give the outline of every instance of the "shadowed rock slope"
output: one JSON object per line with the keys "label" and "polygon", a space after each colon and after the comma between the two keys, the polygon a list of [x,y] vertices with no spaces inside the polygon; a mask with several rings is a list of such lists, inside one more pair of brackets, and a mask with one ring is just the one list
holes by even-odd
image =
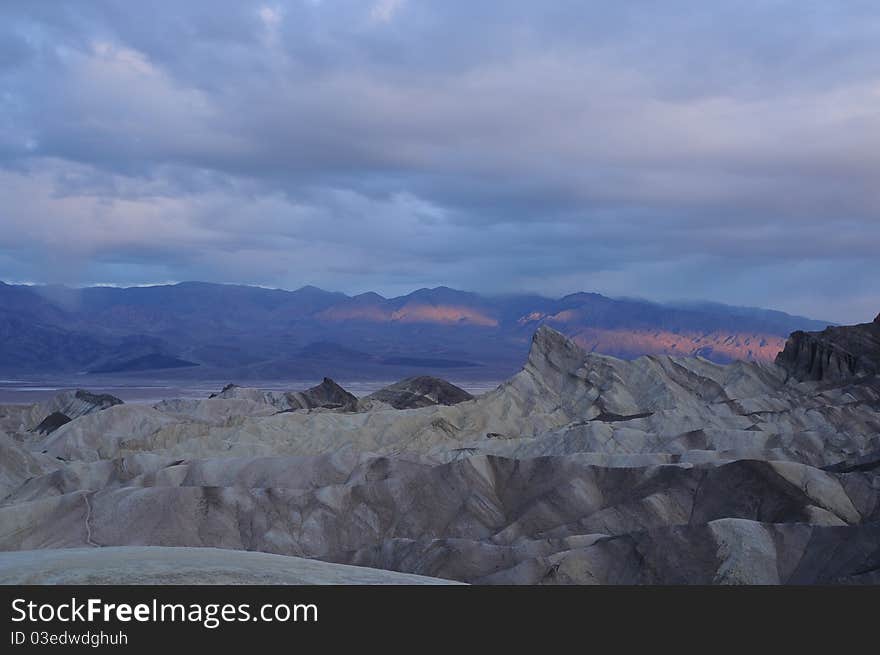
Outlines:
{"label": "shadowed rock slope", "polygon": [[[485,584],[880,584],[880,387],[875,376],[799,381],[782,365],[739,362],[725,367],[700,358],[648,357],[625,361],[586,352],[552,328],[537,330],[524,368],[497,389],[471,401],[400,410],[385,402],[363,411],[344,411],[344,403],[311,410],[279,406],[287,396],[234,387],[192,406],[171,401],[153,406],[120,405],[76,418],[48,435],[14,433],[5,439],[0,509],[0,551],[27,551],[93,547],[183,547],[254,551]],[[871,352],[855,354],[871,363]]]}
{"label": "shadowed rock slope", "polygon": [[381,408],[383,404],[398,409],[412,409],[434,405],[453,405],[473,399],[472,395],[460,388],[442,379],[429,376],[419,376],[406,379],[384,388],[364,398],[359,405],[361,409]]}
{"label": "shadowed rock slope", "polygon": [[849,327],[830,327],[820,332],[806,332],[800,331],[793,333],[780,354],[776,357],[776,363],[783,367],[799,380],[838,380],[850,378],[876,376],[880,371],[880,314],[873,322]]}

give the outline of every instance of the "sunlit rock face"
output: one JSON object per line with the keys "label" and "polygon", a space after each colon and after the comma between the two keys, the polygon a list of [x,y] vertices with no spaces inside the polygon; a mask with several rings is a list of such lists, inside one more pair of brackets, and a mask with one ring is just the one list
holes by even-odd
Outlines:
{"label": "sunlit rock face", "polygon": [[374,293],[363,294],[335,304],[317,314],[319,319],[326,322],[362,321],[380,323],[415,323],[493,327],[499,326],[497,308],[475,294],[440,287],[436,289],[422,289],[399,299],[386,299]]}
{"label": "sunlit rock face", "polygon": [[666,354],[682,356],[699,356],[722,362],[731,362],[736,360],[757,361],[772,361],[785,345],[786,339],[777,335],[734,332],[673,332],[658,330],[604,330],[586,328],[575,330],[572,338],[587,351],[616,353],[620,356],[635,357],[646,354]]}
{"label": "sunlit rock face", "polygon": [[[492,392],[458,403],[442,380],[403,380],[385,397],[346,403],[350,394],[330,380],[307,392],[273,393],[231,386],[209,399],[111,407],[79,416],[46,435],[7,426],[0,463],[0,550],[9,552],[112,547],[117,566],[126,571],[126,548],[177,547],[251,551],[480,584],[748,584],[878,583],[880,567],[880,383],[871,368],[877,364],[871,323],[809,337],[845,350],[858,364],[823,369],[821,381],[793,375],[800,356],[774,363],[738,362],[724,366],[696,357],[647,356],[628,361],[591,353],[547,325],[536,330],[523,368]],[[19,560],[0,557],[0,579],[14,579]],[[215,569],[194,572],[182,559],[191,582],[214,580]],[[785,352],[801,352],[796,333]],[[38,420],[35,407],[15,410]]]}

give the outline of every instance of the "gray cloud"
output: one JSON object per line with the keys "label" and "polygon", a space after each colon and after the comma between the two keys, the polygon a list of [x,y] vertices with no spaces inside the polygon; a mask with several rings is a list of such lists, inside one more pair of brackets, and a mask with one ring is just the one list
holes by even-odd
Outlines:
{"label": "gray cloud", "polygon": [[771,306],[839,321],[868,320],[879,308],[877,247],[880,241],[880,20],[870,2],[701,3],[467,2],[307,0],[275,3],[157,2],[142,8],[120,2],[5,2],[0,10],[0,267],[0,278],[46,281],[135,283],[184,279],[235,281],[293,287],[307,282],[348,291],[403,292],[422,285],[444,284],[491,292],[527,290],[554,294],[583,289],[664,299],[698,298]]}

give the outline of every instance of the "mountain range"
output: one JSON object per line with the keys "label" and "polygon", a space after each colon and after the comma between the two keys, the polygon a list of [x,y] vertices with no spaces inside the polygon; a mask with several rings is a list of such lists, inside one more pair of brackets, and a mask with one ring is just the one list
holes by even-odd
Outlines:
{"label": "mountain range", "polygon": [[647,354],[698,355],[720,363],[738,360],[772,361],[794,330],[822,330],[828,323],[771,310],[735,307],[714,303],[663,304],[637,299],[614,299],[594,293],[576,293],[557,299],[533,295],[486,296],[440,286],[389,299],[373,292],[352,296],[308,286],[293,291],[195,282],[128,288],[11,285],[0,282],[0,372],[22,375],[88,373],[108,375],[157,373],[172,377],[257,379],[338,377],[350,379],[384,379],[433,371],[460,378],[501,378],[518,370],[535,330],[545,324],[570,337],[584,350],[630,359]]}

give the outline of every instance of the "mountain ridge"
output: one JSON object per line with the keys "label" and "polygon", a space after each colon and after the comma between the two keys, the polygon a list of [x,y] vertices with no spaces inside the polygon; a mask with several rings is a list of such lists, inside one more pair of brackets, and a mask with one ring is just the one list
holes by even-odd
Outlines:
{"label": "mountain ridge", "polygon": [[[134,287],[46,287],[2,284],[0,294],[0,369],[22,373],[104,371],[121,361],[187,361],[198,366],[173,371],[174,376],[200,377],[227,373],[244,378],[297,376],[373,378],[404,377],[458,367],[471,376],[499,378],[513,373],[527,349],[530,335],[544,323],[559,330],[589,351],[630,358],[648,354],[700,355],[721,363],[737,359],[772,361],[792,331],[825,329],[828,323],[775,311],[702,303],[697,308],[632,299],[617,299],[590,292],[573,293],[557,299],[532,294],[491,296],[444,287],[423,288],[390,299],[372,291],[352,296],[308,285],[292,290],[189,281],[175,284]],[[353,362],[337,356],[346,351],[364,353]],[[327,345],[320,350],[308,349],[315,342]],[[329,370],[322,367],[322,357],[331,363]]]}

